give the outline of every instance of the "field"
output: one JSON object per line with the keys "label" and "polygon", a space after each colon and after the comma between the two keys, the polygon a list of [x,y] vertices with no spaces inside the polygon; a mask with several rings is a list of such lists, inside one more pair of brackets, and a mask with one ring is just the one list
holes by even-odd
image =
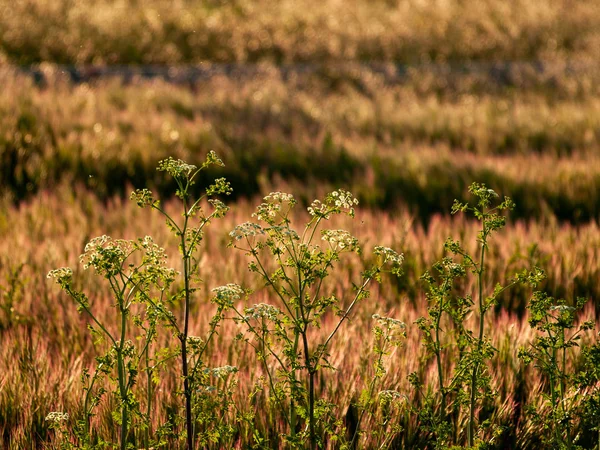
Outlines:
{"label": "field", "polygon": [[[91,1],[0,1],[0,274],[0,447],[9,449],[132,448],[341,448],[478,448],[483,449],[600,448],[600,347],[597,343],[600,285],[600,71],[595,65],[600,47],[600,9],[594,1],[408,1],[303,1],[303,8],[290,1]],[[479,209],[480,218],[454,205],[455,199]]]}

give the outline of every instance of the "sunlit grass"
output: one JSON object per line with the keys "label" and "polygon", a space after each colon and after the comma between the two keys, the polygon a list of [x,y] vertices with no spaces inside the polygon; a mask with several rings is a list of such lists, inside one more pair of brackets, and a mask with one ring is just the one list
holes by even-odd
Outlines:
{"label": "sunlit grass", "polygon": [[[91,193],[64,185],[55,193],[43,192],[35,198],[16,207],[5,204],[0,220],[0,276],[3,288],[1,306],[12,305],[0,310],[0,335],[3,344],[0,351],[0,408],[3,412],[0,432],[8,448],[28,448],[52,438],[43,419],[49,411],[78,411],[81,397],[79,375],[81,368],[91,366],[96,351],[85,327],[86,317],[77,314],[75,305],[47,281],[44,274],[51,268],[67,265],[77,267],[78,256],[89,238],[102,234],[128,238],[149,234],[174,258],[177,244],[166,231],[161,218],[116,197],[103,204]],[[421,354],[418,331],[412,324],[425,308],[424,290],[416,280],[419,275],[441,256],[443,242],[450,234],[465,243],[475,243],[476,224],[458,217],[453,219],[436,216],[425,228],[402,210],[392,215],[359,209],[356,221],[332,220],[331,228],[344,227],[368,245],[383,243],[405,254],[405,274],[397,284],[388,278],[356,312],[348,327],[333,344],[331,362],[338,370],[324,374],[317,387],[338,400],[341,414],[359,392],[370,370],[367,357],[372,313],[391,315],[408,324],[406,344],[390,356],[384,386],[413,397],[405,375],[418,370],[426,377],[433,376],[433,366],[415,356]],[[490,269],[485,278],[488,285],[505,278],[517,268],[536,264],[546,269],[550,277],[544,288],[549,292],[569,299],[579,294],[596,296],[600,291],[598,282],[600,235],[596,223],[574,227],[553,223],[517,222],[499,234],[489,258]],[[525,320],[524,307],[530,292],[521,289],[501,299],[502,307],[488,317],[486,326],[499,353],[492,361],[494,384],[500,392],[494,404],[495,420],[511,429],[506,438],[515,440],[522,449],[534,445],[541,431],[522,419],[516,408],[520,401],[535,402],[544,386],[539,376],[521,366],[516,357],[517,346],[531,341],[533,334]],[[248,219],[252,209],[247,202],[236,203],[219,227],[207,233],[200,271],[205,287],[193,298],[190,333],[200,333],[212,306],[207,302],[210,288],[232,282],[257,290],[250,302],[275,302],[246,268],[246,259],[240,252],[225,249],[227,234],[235,225]],[[240,330],[231,322],[225,322],[210,356],[212,365],[234,364],[240,367],[238,401],[242,402],[262,372],[250,349],[243,345],[231,345],[233,337]],[[111,299],[104,285],[77,270],[74,280],[92,294],[90,298],[101,320],[111,322]],[[173,391],[178,384],[175,373],[165,373],[155,399],[166,405],[173,404]],[[362,262],[354,260],[332,275],[332,282],[342,289],[362,268]],[[108,405],[102,405],[94,421],[100,433],[114,434]],[[270,429],[270,418],[264,415],[263,396],[256,399],[258,429]],[[417,423],[402,423],[408,429],[401,439],[407,444],[418,429]],[[25,263],[15,284],[10,281],[21,260]],[[166,209],[176,214],[176,204],[168,201]],[[294,218],[306,220],[306,212]],[[361,344],[357,349],[357,336],[361,336]]]}
{"label": "sunlit grass", "polygon": [[358,60],[413,62],[477,60],[481,61],[534,60],[551,60],[571,58],[598,58],[599,38],[597,24],[600,11],[595,1],[512,0],[500,3],[491,0],[479,1],[476,5],[458,0],[445,1],[351,0],[345,2],[305,0],[299,4],[293,0],[175,1],[149,0],[142,9],[138,2],[102,0],[69,1],[34,0],[15,2],[4,0],[0,4],[1,51],[11,60],[20,63],[45,61],[82,64],[97,63],[142,63],[159,64],[247,61],[294,62]]}

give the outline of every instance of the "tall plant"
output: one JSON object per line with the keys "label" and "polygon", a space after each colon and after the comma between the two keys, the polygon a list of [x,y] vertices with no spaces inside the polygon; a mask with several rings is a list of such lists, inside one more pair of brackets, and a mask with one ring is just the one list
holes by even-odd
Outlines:
{"label": "tall plant", "polygon": [[[498,194],[482,184],[474,183],[468,189],[475,198],[474,205],[455,201],[451,213],[470,212],[481,225],[477,235],[478,249],[477,255],[472,255],[457,241],[448,238],[444,246],[446,252],[450,254],[434,265],[434,273],[426,272],[422,278],[427,286],[428,314],[416,322],[423,335],[423,341],[427,354],[434,359],[437,378],[437,390],[422,391],[424,385],[418,374],[414,373],[409,376],[410,383],[421,391],[426,407],[418,411],[419,419],[435,437],[437,447],[442,448],[449,443],[458,441],[459,422],[465,409],[467,416],[467,432],[466,441],[469,447],[475,446],[478,424],[477,412],[483,400],[493,395],[491,378],[487,371],[487,362],[497,353],[485,331],[486,315],[506,290],[516,285],[525,283],[535,286],[545,277],[540,269],[525,270],[517,274],[503,286],[498,284],[491,290],[484,284],[487,269],[486,260],[492,235],[505,226],[506,220],[502,212],[513,209],[514,204],[508,197],[497,203]],[[475,278],[475,293],[462,296],[457,294],[457,280],[466,277],[471,272]],[[469,329],[466,319],[474,313],[477,325],[474,330]],[[451,327],[452,339],[445,338],[444,323]],[[447,367],[451,367],[455,361],[453,372],[446,374]]]}
{"label": "tall plant", "polygon": [[[195,449],[195,434],[194,424],[210,422],[205,416],[195,421],[194,410],[200,415],[200,404],[214,404],[203,394],[213,381],[227,390],[227,377],[237,369],[229,366],[213,369],[207,367],[204,359],[207,348],[224,316],[224,312],[237,296],[237,290],[229,286],[214,289],[213,300],[218,310],[209,323],[209,330],[204,339],[190,335],[190,312],[193,293],[198,289],[198,251],[204,235],[205,227],[213,220],[224,216],[229,208],[214,196],[231,193],[230,184],[220,177],[196,199],[192,198],[192,188],[199,173],[211,165],[224,165],[212,150],[203,164],[199,167],[171,158],[161,161],[157,170],[166,172],[172,176],[177,186],[176,196],[181,200],[181,219],[174,219],[148,189],[139,189],[130,194],[140,207],[150,207],[163,215],[169,228],[178,239],[182,268],[180,273],[166,266],[166,254],[149,236],[135,240],[114,240],[107,236],[96,237],[87,245],[81,259],[84,269],[91,268],[106,280],[113,296],[118,319],[116,324],[102,322],[86,295],[73,287],[71,268],[63,268],[51,271],[48,276],[55,279],[66,292],[77,302],[79,310],[88,314],[92,321],[90,329],[96,338],[108,340],[107,352],[96,358],[97,364],[94,374],[84,371],[84,417],[78,427],[77,433],[83,446],[92,446],[90,419],[104,392],[99,379],[106,376],[116,387],[115,393],[119,401],[117,422],[120,426],[120,449],[127,449],[131,425],[133,415],[141,417],[140,428],[146,430],[144,444],[150,446],[150,431],[153,376],[156,370],[175,354],[165,356],[165,349],[154,349],[159,324],[170,329],[178,339],[185,408],[185,437],[187,449]],[[140,409],[140,397],[135,392],[140,371],[146,373],[145,412]],[[182,303],[180,317],[171,309]],[[176,288],[177,275],[182,275],[181,284]],[[210,431],[213,442],[218,429]],[[231,405],[223,398],[227,408]]]}
{"label": "tall plant", "polygon": [[[335,214],[345,214],[354,218],[354,209],[358,202],[348,191],[338,190],[327,195],[323,201],[315,200],[308,209],[310,219],[298,232],[292,227],[291,212],[297,202],[291,194],[276,192],[266,196],[254,215],[259,223],[248,222],[238,226],[231,232],[231,246],[246,252],[250,259],[249,269],[258,274],[279,300],[277,304],[258,304],[237,312],[237,320],[253,338],[246,336],[248,343],[254,347],[265,370],[273,402],[282,412],[288,430],[283,437],[292,448],[316,448],[323,445],[323,434],[333,433],[331,422],[327,419],[334,405],[318,394],[315,383],[318,374],[324,370],[333,368],[328,360],[330,344],[359,303],[369,295],[368,286],[374,280],[378,281],[383,271],[399,272],[403,257],[391,249],[377,246],[374,251],[378,261],[363,273],[360,281],[355,284],[352,293],[340,293],[327,283],[327,278],[345,253],[360,252],[359,240],[344,230],[322,229],[321,224]],[[318,331],[324,324],[323,317],[332,314],[336,318],[321,340]]]}

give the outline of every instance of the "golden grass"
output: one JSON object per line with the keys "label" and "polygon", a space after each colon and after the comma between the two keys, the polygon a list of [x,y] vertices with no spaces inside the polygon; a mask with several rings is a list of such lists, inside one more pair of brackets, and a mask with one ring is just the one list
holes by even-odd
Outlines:
{"label": "golden grass", "polygon": [[[105,285],[79,268],[77,258],[88,239],[101,234],[130,238],[150,234],[174,256],[177,250],[160,217],[119,198],[101,204],[91,193],[64,185],[55,193],[45,192],[18,207],[5,205],[0,216],[0,276],[4,288],[10,285],[11,273],[22,261],[24,265],[14,289],[4,289],[1,299],[3,307],[11,302],[12,310],[0,309],[0,408],[3,412],[0,433],[9,448],[33,448],[52,439],[42,418],[50,411],[63,410],[76,416],[81,400],[81,388],[77,379],[82,367],[92,367],[96,351],[85,327],[87,318],[78,314],[70,299],[44,276],[49,269],[66,265],[74,267],[76,283],[88,292],[94,309],[101,319],[111,323],[114,317]],[[406,344],[390,356],[383,388],[399,390],[415,400],[406,380],[407,373],[417,370],[427,375],[430,363],[415,356],[421,354],[417,328],[410,324],[425,312],[425,298],[417,277],[442,255],[442,242],[450,235],[461,240],[474,251],[476,225],[458,216],[452,219],[436,216],[425,229],[404,212],[392,214],[359,210],[354,221],[337,218],[329,225],[333,228],[345,227],[365,243],[365,258],[369,257],[369,246],[383,243],[405,253],[406,273],[398,283],[386,279],[359,308],[351,321],[333,344],[331,361],[338,370],[323,376],[319,383],[322,394],[335,400],[341,414],[370,377],[369,346],[372,313],[392,315],[408,324]],[[511,225],[495,238],[489,260],[491,269],[486,275],[486,285],[491,286],[522,266],[537,262],[551,275],[545,289],[571,299],[574,294],[599,295],[600,286],[597,275],[600,269],[600,231],[595,223],[574,227],[552,223],[520,222]],[[510,426],[520,437],[519,448],[531,448],[541,431],[525,420],[516,429],[513,402],[536,402],[543,382],[535,373],[525,370],[516,357],[517,346],[532,340],[533,334],[521,313],[529,292],[520,290],[502,298],[503,307],[489,317],[488,330],[499,352],[491,367],[498,396],[495,405],[497,422]],[[247,201],[232,205],[231,213],[209,231],[204,242],[200,271],[205,286],[195,298],[191,326],[192,334],[200,334],[212,309],[207,299],[209,289],[232,281],[256,290],[248,304],[277,301],[261,289],[260,282],[244,269],[247,261],[241,253],[225,247],[228,232],[237,224],[250,219],[252,208]],[[210,354],[210,365],[232,364],[240,367],[240,391],[236,399],[241,405],[262,372],[251,349],[243,344],[230,345],[238,329],[232,322],[226,321]],[[363,264],[357,260],[348,260],[330,281],[341,294]],[[155,395],[159,404],[173,404],[177,380],[175,373],[169,369]],[[255,426],[265,430],[274,425],[264,396],[259,396],[254,405],[258,413]],[[102,435],[109,436],[114,432],[108,415],[111,405],[103,403],[95,420]],[[408,434],[416,432],[415,423],[405,423]],[[307,218],[304,212],[294,216],[300,222]],[[322,332],[327,333],[329,319],[325,318]],[[466,291],[474,290],[473,284],[465,284]],[[173,202],[166,206],[175,213]],[[587,310],[586,315],[594,315],[593,308]],[[163,410],[154,420],[164,418]],[[363,344],[357,348],[357,335]]]}
{"label": "golden grass", "polygon": [[0,75],[5,88],[0,95],[0,144],[4,145],[3,162],[4,191],[19,199],[40,188],[51,187],[61,178],[80,180],[104,197],[123,190],[126,182],[152,186],[159,182],[154,169],[158,160],[172,155],[196,163],[208,149],[215,149],[228,164],[226,175],[234,184],[236,195],[265,193],[281,177],[310,197],[320,185],[348,184],[370,206],[388,208],[404,204],[423,219],[447,209],[454,198],[462,196],[469,183],[478,179],[514,197],[519,206],[514,217],[528,218],[555,215],[560,220],[584,222],[597,217],[600,187],[598,132],[600,125],[599,82],[594,76],[562,79],[557,94],[549,88],[493,91],[488,93],[475,81],[466,79],[440,91],[416,72],[408,83],[390,85],[373,73],[358,73],[353,81],[342,74],[340,86],[332,87],[336,74],[304,75],[285,80],[277,70],[269,70],[255,79],[243,81],[219,76],[196,84],[191,89],[155,80],[126,85],[117,80],[78,85],[62,80],[55,69],[47,69],[59,78],[45,88],[35,86],[31,80],[7,71]]}
{"label": "golden grass", "polygon": [[238,0],[227,2],[212,0],[203,2],[150,0],[143,3],[120,0],[58,0],[23,0],[16,2],[4,0],[0,4],[0,28],[2,32],[0,48],[8,59],[21,63],[48,61],[64,63],[134,63],[171,64],[210,61],[243,61],[300,62],[334,60],[368,60],[410,62],[482,60],[552,60],[570,58],[597,59],[600,36],[596,25],[600,16],[600,9],[595,1],[541,0],[537,1],[515,0],[499,3],[492,0],[482,0],[475,4],[461,0],[377,0],[373,1],[357,0],[303,0],[300,4],[292,0]]}

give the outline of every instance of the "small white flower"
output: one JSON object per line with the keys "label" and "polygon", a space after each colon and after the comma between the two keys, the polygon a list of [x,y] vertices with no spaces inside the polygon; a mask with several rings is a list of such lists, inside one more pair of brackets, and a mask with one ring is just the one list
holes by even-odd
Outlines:
{"label": "small white flower", "polygon": [[378,314],[372,314],[372,318],[377,321],[380,326],[385,327],[389,329],[403,329],[406,327],[405,323],[397,319],[382,316]]}
{"label": "small white flower", "polygon": [[550,311],[557,311],[561,313],[566,312],[570,312],[575,311],[575,308],[567,305],[554,305],[550,307]]}
{"label": "small white flower", "polygon": [[322,240],[326,241],[331,245],[333,249],[338,249],[343,250],[348,248],[349,252],[358,248],[358,240],[347,231],[345,230],[324,230],[321,232],[322,236]]}
{"label": "small white flower", "polygon": [[226,285],[217,287],[211,290],[215,295],[215,300],[217,304],[225,306],[232,306],[233,302],[240,299],[244,292],[240,286],[236,284],[231,283]]}
{"label": "small white flower", "polygon": [[404,256],[398,253],[394,250],[388,247],[380,246],[376,246],[374,249],[374,255],[378,255],[383,257],[384,262],[389,262],[395,265],[401,265],[404,260]]}
{"label": "small white flower", "polygon": [[275,306],[263,303],[261,303],[245,309],[245,320],[254,319],[261,319],[263,318],[271,320],[276,320],[281,313],[281,311]]}
{"label": "small white flower", "polygon": [[218,378],[224,378],[231,374],[237,373],[238,372],[238,368],[234,366],[226,365],[221,367],[213,368],[211,370],[212,375]]}
{"label": "small white flower", "polygon": [[405,396],[394,390],[384,390],[379,392],[379,397],[384,401],[390,401],[405,397]]}
{"label": "small white flower", "polygon": [[72,277],[73,273],[71,268],[67,267],[63,267],[61,268],[55,269],[48,272],[47,277],[48,278],[54,279],[57,283],[61,284],[63,282],[69,282]]}
{"label": "small white flower", "polygon": [[62,412],[58,412],[54,411],[56,412],[51,412],[46,416],[45,420],[57,424],[61,422],[66,421],[68,420],[69,416],[67,413]]}
{"label": "small white flower", "polygon": [[286,203],[295,204],[296,201],[292,194],[280,192],[272,192],[264,197],[264,201],[268,203]]}
{"label": "small white flower", "polygon": [[235,226],[234,230],[229,233],[230,237],[237,240],[241,240],[242,238],[247,237],[265,234],[262,228],[259,224],[248,222]]}

